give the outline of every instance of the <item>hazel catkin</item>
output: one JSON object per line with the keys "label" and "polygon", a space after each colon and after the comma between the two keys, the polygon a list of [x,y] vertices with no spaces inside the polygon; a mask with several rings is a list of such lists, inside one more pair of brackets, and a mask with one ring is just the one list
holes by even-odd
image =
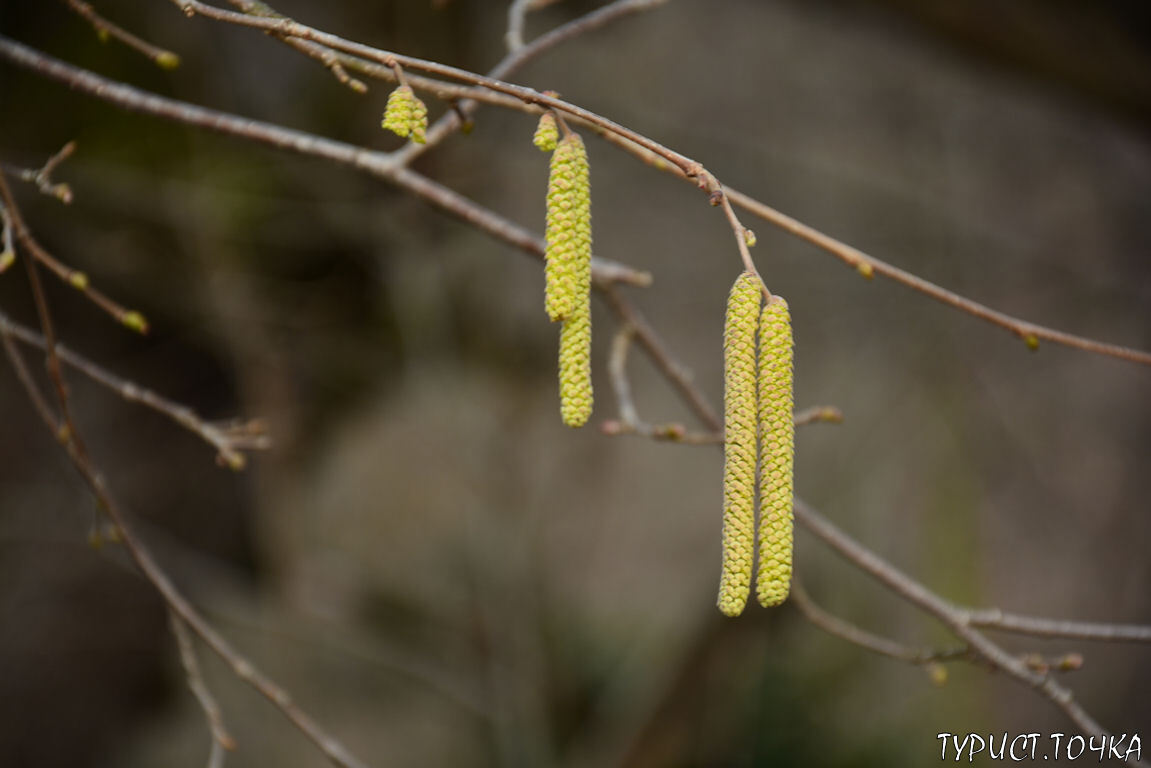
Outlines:
{"label": "hazel catkin", "polygon": [[563,320],[575,314],[589,301],[591,266],[590,182],[587,153],[581,138],[572,132],[559,142],[551,158],[547,204],[545,268],[545,303],[547,312],[552,321]]}
{"label": "hazel catkin", "polygon": [[756,338],[762,287],[758,277],[745,271],[737,279],[730,292],[726,309],[724,339],[724,480],[723,561],[718,606],[726,616],[736,616],[743,612],[750,591],[753,563],[755,536],[754,507],[757,440]]}
{"label": "hazel catkin", "polygon": [[410,137],[413,142],[426,143],[427,107],[415,94],[409,85],[401,85],[392,91],[388,98],[382,123],[382,127],[403,138]]}
{"label": "hazel catkin", "polygon": [[765,608],[781,604],[788,596],[792,570],[793,546],[793,478],[794,456],[793,365],[793,340],[788,304],[782,297],[773,296],[763,309],[759,327],[758,420],[761,448],[760,483],[759,564],[756,582],[757,599]]}

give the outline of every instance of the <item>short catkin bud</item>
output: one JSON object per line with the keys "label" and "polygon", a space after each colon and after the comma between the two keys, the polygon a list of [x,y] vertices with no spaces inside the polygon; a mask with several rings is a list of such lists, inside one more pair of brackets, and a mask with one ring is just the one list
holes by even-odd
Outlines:
{"label": "short catkin bud", "polygon": [[544,112],[539,121],[533,139],[533,143],[542,151],[547,152],[554,151],[558,145],[559,135],[555,115],[550,112]]}
{"label": "short catkin bud", "polygon": [[591,328],[590,305],[586,302],[563,321],[561,333],[559,361],[559,377],[562,420],[567,425],[574,428],[583,426],[591,417],[593,406],[593,395],[591,373]]}
{"label": "short catkin bud", "polygon": [[726,311],[724,337],[724,380],[725,384],[723,561],[718,606],[723,614],[734,617],[742,613],[749,595],[752,575],[755,537],[754,504],[757,445],[756,336],[762,287],[759,279],[750,272],[743,272],[730,291]]}
{"label": "short catkin bud", "polygon": [[757,579],[757,597],[762,606],[769,607],[782,603],[788,597],[792,568],[793,546],[793,477],[794,453],[793,362],[793,340],[788,304],[782,297],[773,296],[763,309],[759,329],[759,355],[758,402],[761,449],[760,488],[759,563]]}
{"label": "short catkin bud", "polygon": [[410,136],[412,140],[418,143],[426,143],[427,113],[426,105],[419,99],[409,85],[401,85],[392,91],[388,99],[382,123],[382,127],[393,132],[400,137],[406,138]]}
{"label": "short catkin bud", "polygon": [[591,219],[589,170],[586,150],[579,136],[573,133],[562,138],[552,156],[547,201],[545,287],[545,307],[552,321],[563,320],[578,313],[589,300],[591,277]]}

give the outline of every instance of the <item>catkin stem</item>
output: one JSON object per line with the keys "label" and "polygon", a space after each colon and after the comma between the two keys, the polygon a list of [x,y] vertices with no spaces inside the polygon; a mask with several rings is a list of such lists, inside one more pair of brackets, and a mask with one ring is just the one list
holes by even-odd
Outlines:
{"label": "catkin stem", "polygon": [[758,277],[745,271],[734,283],[728,299],[724,330],[725,385],[723,565],[718,603],[719,608],[727,617],[742,614],[750,592],[755,540],[754,503],[757,444],[756,336],[762,287]]}
{"label": "catkin stem", "polygon": [[765,607],[777,606],[787,598],[791,579],[793,551],[793,476],[794,454],[793,379],[793,340],[788,304],[782,297],[773,296],[763,309],[760,326],[758,393],[759,429],[761,444],[759,550],[759,566],[756,584],[758,601]]}

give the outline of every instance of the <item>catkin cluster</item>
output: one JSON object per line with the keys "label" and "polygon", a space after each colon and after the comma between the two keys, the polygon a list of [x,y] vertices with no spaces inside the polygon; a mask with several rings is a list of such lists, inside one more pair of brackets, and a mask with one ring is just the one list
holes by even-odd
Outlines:
{"label": "catkin cluster", "polygon": [[591,331],[590,303],[591,263],[590,183],[587,153],[581,138],[572,132],[556,144],[551,160],[547,204],[545,271],[545,306],[551,321],[563,321],[560,344],[559,375],[562,416],[565,424],[574,427],[583,426],[591,416],[593,402],[590,361]]}
{"label": "catkin cluster", "polygon": [[759,570],[756,576],[757,598],[766,608],[786,600],[790,583],[792,556],[792,487],[794,444],[792,335],[787,303],[775,295],[760,312],[762,285],[757,276],[745,271],[736,281],[728,298],[724,337],[725,367],[725,406],[723,564],[718,605],[723,614],[734,617],[743,611],[750,592],[756,535],[754,514],[757,463],[760,483]]}
{"label": "catkin cluster", "polygon": [[409,85],[401,85],[392,91],[388,98],[382,123],[382,127],[393,132],[404,139],[410,136],[412,141],[422,144],[426,142],[426,131],[428,123],[426,106],[415,94]]}

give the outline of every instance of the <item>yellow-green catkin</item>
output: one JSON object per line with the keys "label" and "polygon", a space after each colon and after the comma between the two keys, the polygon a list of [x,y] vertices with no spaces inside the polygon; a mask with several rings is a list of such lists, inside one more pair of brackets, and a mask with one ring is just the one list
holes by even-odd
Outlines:
{"label": "yellow-green catkin", "polygon": [[759,329],[759,353],[758,402],[761,451],[760,484],[759,561],[756,589],[758,601],[765,607],[777,606],[788,597],[792,570],[793,548],[793,477],[794,455],[793,358],[793,340],[788,304],[782,297],[773,296],[763,309]]}
{"label": "yellow-green catkin", "polygon": [[575,428],[583,426],[590,418],[593,408],[593,394],[591,374],[591,328],[590,305],[586,302],[563,321],[560,342],[559,367],[559,381],[562,419],[566,425]]}
{"label": "yellow-green catkin", "polygon": [[591,233],[590,183],[587,152],[580,137],[572,132],[560,141],[552,154],[547,201],[545,285],[545,307],[552,321],[564,320],[579,313],[590,300],[591,254]]}
{"label": "yellow-green catkin", "polygon": [[749,272],[743,272],[733,285],[727,303],[724,336],[724,380],[725,384],[723,561],[718,607],[727,616],[738,616],[744,609],[750,592],[753,564],[755,536],[754,505],[757,443],[756,337],[762,288],[759,279]]}
{"label": "yellow-green catkin", "polygon": [[426,106],[408,85],[401,85],[392,91],[388,99],[382,123],[382,127],[393,132],[400,137],[406,138],[410,136],[412,140],[418,143],[426,143],[427,113]]}
{"label": "yellow-green catkin", "polygon": [[554,151],[557,147],[559,139],[558,129],[555,117],[551,112],[545,112],[540,118],[533,139],[533,144],[542,151],[547,152]]}

